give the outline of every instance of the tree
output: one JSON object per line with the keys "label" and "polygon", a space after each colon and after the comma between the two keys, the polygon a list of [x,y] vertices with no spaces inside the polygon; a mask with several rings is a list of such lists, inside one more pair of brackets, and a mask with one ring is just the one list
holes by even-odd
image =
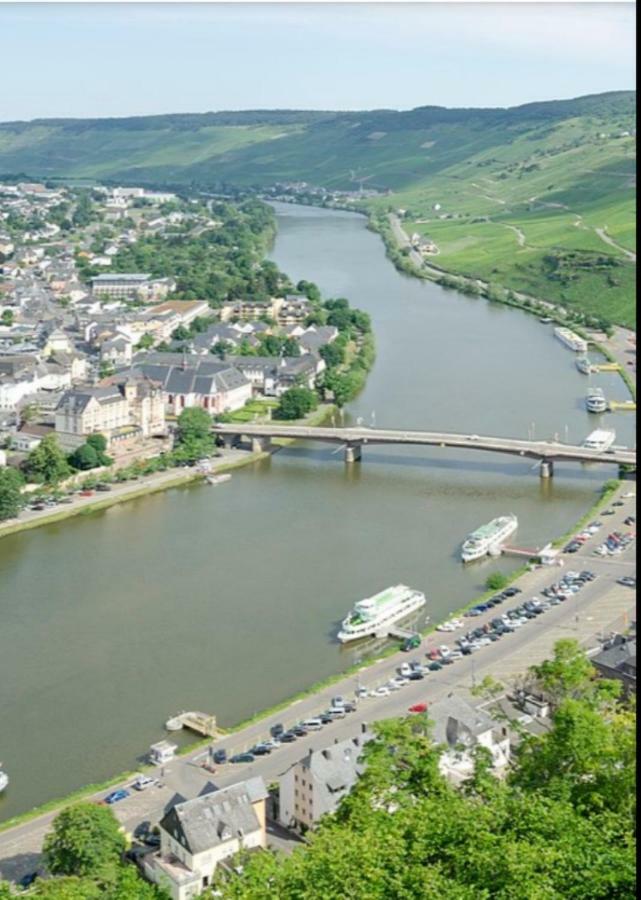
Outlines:
{"label": "tree", "polygon": [[14,314],[13,310],[9,309],[4,309],[0,318],[0,323],[4,326],[12,326],[14,319]]}
{"label": "tree", "polygon": [[508,576],[500,572],[494,572],[487,576],[485,584],[487,590],[500,590],[506,587],[509,582]]}
{"label": "tree", "polygon": [[151,349],[154,345],[154,339],[152,335],[148,333],[144,333],[140,339],[137,345],[138,349],[146,350]]}
{"label": "tree", "polygon": [[597,671],[587,658],[578,641],[571,639],[560,639],[554,646],[554,657],[530,668],[531,675],[535,678],[537,686],[550,698],[553,704],[558,705],[567,699],[581,699],[598,706],[607,705],[619,697],[621,686],[620,682],[607,679],[597,678]]}
{"label": "tree", "polygon": [[319,351],[320,355],[325,362],[328,368],[333,368],[341,365],[344,360],[344,347],[335,341],[332,343],[322,345]]}
{"label": "tree", "polygon": [[43,482],[47,484],[56,484],[69,475],[71,470],[64,453],[59,445],[56,434],[50,434],[43,438],[39,445],[30,452],[25,463],[25,470],[29,477],[36,481]]}
{"label": "tree", "polygon": [[186,460],[194,460],[211,455],[215,443],[211,431],[211,418],[205,410],[199,407],[192,407],[183,410],[177,420],[178,430],[177,439],[179,455]]}
{"label": "tree", "polygon": [[0,470],[0,521],[15,518],[18,514],[22,506],[22,499],[21,488],[24,480],[19,472],[15,469],[8,467],[2,467]]}
{"label": "tree", "polygon": [[46,836],[44,844],[44,853],[48,869],[53,875],[88,876],[106,875],[113,871],[127,846],[119,824],[110,808],[87,801],[67,807],[54,819],[52,831]]}
{"label": "tree", "polygon": [[98,454],[94,448],[86,442],[77,448],[69,455],[68,460],[71,466],[79,470],[88,470],[99,466]]}
{"label": "tree", "polygon": [[305,387],[292,387],[281,396],[280,401],[274,412],[274,416],[279,419],[292,420],[301,418],[316,408],[318,404],[318,399],[315,392]]}
{"label": "tree", "polygon": [[100,433],[95,433],[88,436],[86,440],[86,444],[94,449],[98,458],[99,465],[104,466],[110,465],[113,461],[106,453],[107,445],[107,439]]}
{"label": "tree", "polygon": [[173,331],[171,336],[173,340],[182,341],[186,341],[191,337],[191,333],[189,329],[183,325],[178,325]]}

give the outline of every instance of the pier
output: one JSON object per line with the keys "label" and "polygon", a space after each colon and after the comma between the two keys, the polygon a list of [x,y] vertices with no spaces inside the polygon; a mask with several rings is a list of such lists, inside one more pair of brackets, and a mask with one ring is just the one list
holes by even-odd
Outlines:
{"label": "pier", "polygon": [[612,401],[608,401],[608,407],[610,411],[636,411],[636,402],[632,400],[618,401],[610,400]]}
{"label": "pier", "polygon": [[[210,737],[214,738],[219,736],[219,732],[215,715],[210,715],[197,711],[190,711],[188,712],[183,712],[167,721],[171,722],[180,723],[180,727],[187,728],[204,737]],[[178,728],[173,728],[170,730],[178,730]]]}
{"label": "pier", "polygon": [[418,635],[418,632],[396,626],[391,626],[377,633],[376,637],[388,637],[404,641]]}

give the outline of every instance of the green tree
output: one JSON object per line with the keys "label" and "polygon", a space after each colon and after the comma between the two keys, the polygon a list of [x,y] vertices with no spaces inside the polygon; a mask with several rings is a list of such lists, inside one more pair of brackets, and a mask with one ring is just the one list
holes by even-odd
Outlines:
{"label": "green tree", "polygon": [[4,326],[12,326],[14,319],[14,314],[13,310],[9,309],[4,309],[0,318],[0,323]]}
{"label": "green tree", "polygon": [[68,806],[54,819],[52,831],[47,834],[44,844],[44,854],[48,869],[53,875],[58,875],[103,877],[112,874],[120,860],[126,846],[126,842],[111,808],[87,801]]}
{"label": "green tree", "polygon": [[319,351],[320,355],[325,362],[328,368],[333,368],[341,365],[344,360],[344,347],[336,341],[322,346]]}
{"label": "green tree", "polygon": [[183,325],[178,325],[174,330],[171,336],[173,340],[182,341],[186,341],[191,337],[191,333],[189,329]]}
{"label": "green tree", "polygon": [[486,590],[500,590],[506,587],[509,582],[509,578],[504,574],[500,572],[493,572],[487,576],[485,583]]}
{"label": "green tree", "polygon": [[279,404],[274,411],[274,416],[279,419],[290,420],[300,419],[316,408],[318,404],[318,398],[314,391],[304,387],[293,387],[284,392],[280,399]]}
{"label": "green tree", "polygon": [[70,474],[70,467],[65,455],[59,445],[55,433],[43,438],[39,445],[30,452],[25,463],[25,470],[29,478],[49,484],[56,484]]}
{"label": "green tree", "polygon": [[2,467],[0,470],[0,521],[15,518],[18,514],[23,504],[22,499],[21,488],[24,482],[22,475],[15,469],[8,467]]}
{"label": "green tree", "polygon": [[86,443],[77,448],[69,455],[68,460],[71,466],[79,470],[87,470],[95,468],[99,466],[99,461],[97,451],[90,445]]}
{"label": "green tree", "polygon": [[597,671],[587,658],[578,641],[569,638],[556,641],[553,658],[531,667],[530,672],[539,688],[550,698],[553,704],[558,705],[566,699],[581,699],[598,706],[607,705],[619,697],[621,689],[620,682],[607,679],[597,678]]}
{"label": "green tree", "polygon": [[150,333],[143,334],[138,342],[137,347],[138,349],[145,350],[151,349],[154,345],[155,340]]}
{"label": "green tree", "polygon": [[177,420],[178,429],[177,438],[178,450],[181,458],[188,460],[194,460],[211,455],[214,444],[214,439],[211,431],[212,419],[204,409],[197,407],[192,407],[183,410]]}
{"label": "green tree", "polygon": [[99,465],[104,466],[110,465],[113,461],[106,453],[107,445],[107,440],[103,434],[99,433],[95,433],[88,436],[86,440],[86,444],[94,449],[98,458]]}

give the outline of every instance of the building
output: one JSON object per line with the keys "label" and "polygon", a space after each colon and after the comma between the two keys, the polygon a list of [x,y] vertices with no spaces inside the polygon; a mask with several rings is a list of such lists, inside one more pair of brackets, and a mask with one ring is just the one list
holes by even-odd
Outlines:
{"label": "building", "polygon": [[107,273],[91,278],[92,293],[95,295],[106,295],[114,297],[124,297],[137,295],[140,290],[146,288],[149,282],[151,277],[149,273]]}
{"label": "building", "polygon": [[626,692],[636,692],[636,637],[619,634],[614,634],[611,638],[603,643],[602,648],[598,653],[591,657],[591,662],[602,676],[609,679],[615,679],[622,682]]}
{"label": "building", "polygon": [[188,900],[199,895],[211,885],[214,874],[219,864],[242,850],[266,847],[266,826],[265,801],[268,795],[263,779],[258,777],[178,804],[168,811],[159,824],[161,844],[158,852],[143,858],[143,871],[148,879],[161,887],[175,900]]}
{"label": "building", "polygon": [[321,750],[312,750],[302,759],[290,767],[279,779],[279,820],[285,827],[306,830],[312,828],[323,815],[335,812],[340,802],[350,791],[364,768],[361,757],[364,746],[373,736],[364,729],[359,735],[336,743]]}
{"label": "building", "polygon": [[83,444],[88,436],[94,433],[102,433],[106,439],[109,447],[127,441],[163,435],[166,431],[162,388],[146,376],[114,377],[109,383],[94,387],[79,387],[66,392],[62,397],[55,411],[55,429],[61,446],[66,450],[72,450]]}
{"label": "building", "polygon": [[279,396],[291,387],[302,385],[313,390],[317,377],[326,367],[324,360],[311,352],[298,357],[269,357],[247,356],[230,356],[227,361],[245,375],[252,385],[254,394],[261,394],[267,396]]}
{"label": "building", "polygon": [[166,411],[175,415],[190,407],[201,407],[213,415],[241,409],[252,396],[252,385],[246,376],[237,368],[232,360],[224,362],[211,357],[192,356],[176,353],[149,353],[137,357],[130,371],[139,373],[159,384],[162,390]]}
{"label": "building", "polygon": [[433,724],[432,738],[443,750],[439,762],[439,768],[442,774],[455,784],[460,784],[474,773],[474,750],[479,746],[487,749],[491,756],[494,773],[501,776],[506,770],[510,760],[510,739],[508,727],[497,723],[486,711],[473,706],[460,696],[454,694],[430,705],[429,716]]}

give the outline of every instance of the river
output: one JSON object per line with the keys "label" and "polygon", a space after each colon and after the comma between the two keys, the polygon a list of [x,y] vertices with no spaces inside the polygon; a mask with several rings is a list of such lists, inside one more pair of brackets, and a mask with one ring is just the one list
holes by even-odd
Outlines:
{"label": "river", "polygon": [[[521,521],[515,543],[535,546],[565,531],[591,503],[610,470],[559,465],[552,481],[542,481],[529,460],[445,450],[365,448],[362,464],[347,468],[331,446],[293,446],[235,473],[231,482],[219,487],[189,486],[0,540],[0,758],[12,781],[0,801],[0,819],[133,767],[151,743],[164,737],[163,720],[183,708],[216,713],[222,726],[232,724],[350,665],[363,650],[343,649],[333,639],[337,623],[355,600],[400,580],[424,590],[433,621],[470,600],[491,570],[514,568],[514,561],[480,563],[463,570],[456,553],[466,532],[500,513],[515,512]],[[347,410],[346,420],[381,426],[451,430],[516,436],[581,440],[598,422],[582,408],[587,379],[574,368],[573,357],[535,317],[399,275],[385,257],[383,245],[359,215],[280,205],[273,258],[291,277],[316,281],[326,296],[343,296],[372,315],[378,355],[364,392]],[[633,445],[633,417],[621,414],[604,418],[616,424],[619,442]],[[594,376],[610,397],[626,398],[625,387],[615,375]]]}

